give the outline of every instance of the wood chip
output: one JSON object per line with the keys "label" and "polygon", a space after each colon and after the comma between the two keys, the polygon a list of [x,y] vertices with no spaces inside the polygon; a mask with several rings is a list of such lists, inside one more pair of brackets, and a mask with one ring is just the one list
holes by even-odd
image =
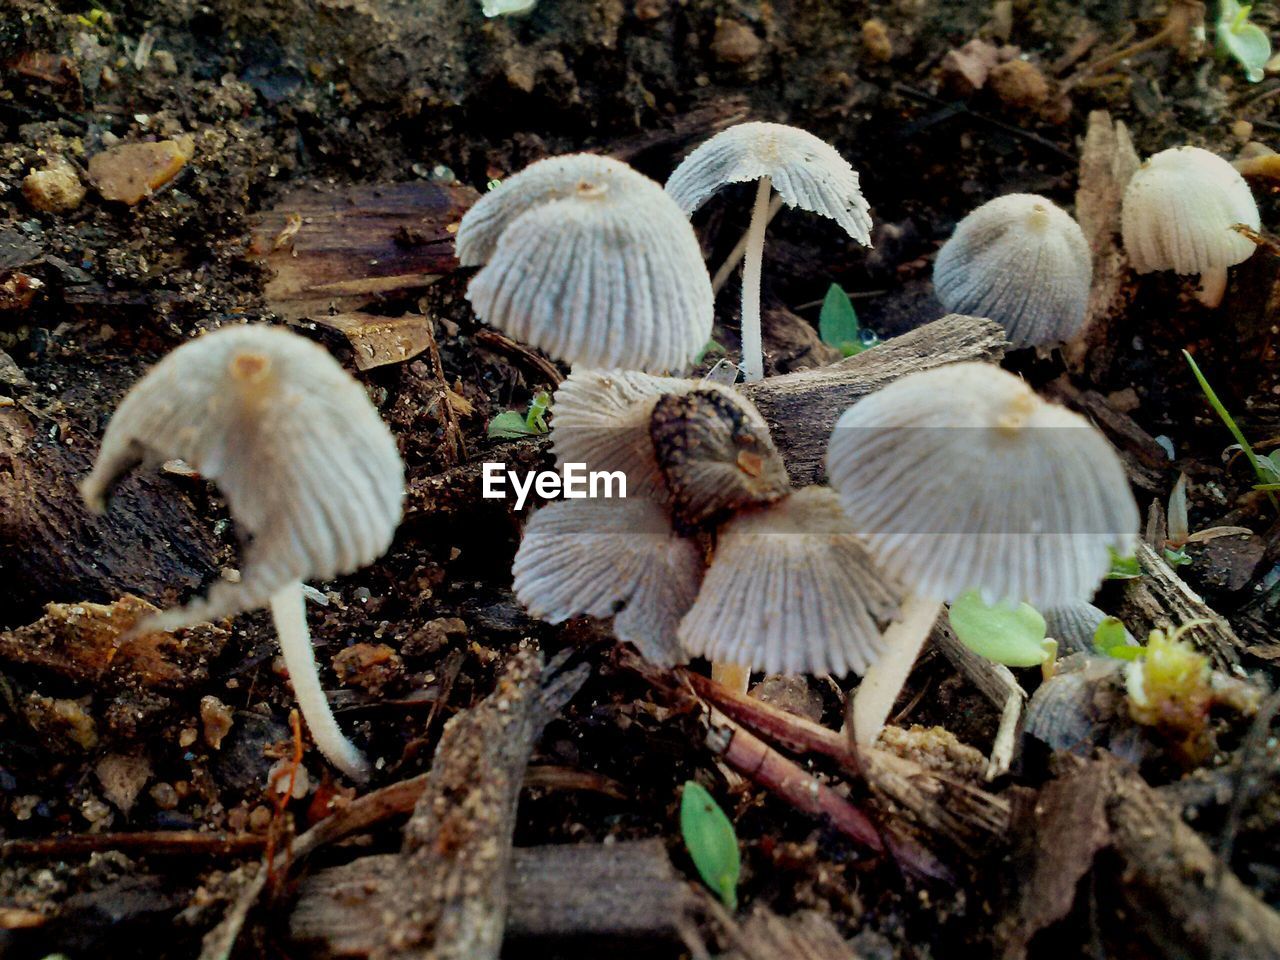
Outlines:
{"label": "wood chip", "polygon": [[347,313],[316,317],[314,322],[342,332],[352,345],[356,367],[361,371],[409,360],[428,349],[433,340],[430,318],[420,314],[410,314],[396,318],[377,316],[365,313]]}
{"label": "wood chip", "polygon": [[89,177],[104,199],[132,206],[138,204],[174,178],[194,155],[194,140],[189,134],[175,139],[153,142],[120,144],[103,151],[90,158],[88,165]]}

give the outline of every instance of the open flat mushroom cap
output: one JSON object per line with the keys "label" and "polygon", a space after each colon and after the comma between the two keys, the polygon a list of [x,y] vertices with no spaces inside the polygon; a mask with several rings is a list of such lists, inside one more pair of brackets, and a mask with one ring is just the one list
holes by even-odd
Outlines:
{"label": "open flat mushroom cap", "polygon": [[993,319],[1002,324],[1014,346],[1048,345],[1072,339],[1083,325],[1092,276],[1091,251],[1082,231],[1074,219],[1046,198],[1030,194],[1012,194],[987,202],[965,217],[939,252],[934,264],[933,281],[938,299],[948,311]]}
{"label": "open flat mushroom cap", "polygon": [[807,487],[770,506],[740,514],[722,527],[714,556],[696,601],[680,625],[679,636],[688,653],[771,673],[862,674],[878,653],[882,629],[897,612],[898,592],[875,567],[865,547],[856,536],[833,491],[824,487]]}
{"label": "open flat mushroom cap", "polygon": [[694,601],[703,575],[702,555],[696,542],[675,535],[664,508],[648,499],[628,497],[624,500],[581,499],[557,501],[537,511],[527,523],[513,566],[515,594],[533,616],[554,624],[576,616],[613,617],[613,633],[620,641],[633,643],[644,657],[668,666],[686,659],[676,638],[676,626]]}
{"label": "open flat mushroom cap", "polygon": [[401,516],[404,488],[402,463],[394,440],[362,388],[322,347],[284,329],[254,325],[224,328],[184,344],[157,363],[127,394],[108,424],[97,461],[80,489],[91,509],[102,510],[109,487],[134,465],[181,458],[220,489],[244,546],[240,583],[218,581],[204,598],[157,616],[147,627],[169,629],[265,606],[272,594],[294,581],[332,578],[371,563],[387,549]]}
{"label": "open flat mushroom cap", "polygon": [[662,395],[685,393],[699,386],[696,380],[654,376],[636,371],[616,370],[585,370],[572,372],[559,386],[553,395],[551,441],[557,464],[561,468],[567,463],[584,463],[589,470],[621,471],[627,475],[627,497],[667,497],[666,488],[650,434],[650,420],[655,406]]}
{"label": "open flat mushroom cap", "polygon": [[990,364],[964,363],[908,375],[858,402],[840,417],[828,446],[827,473],[857,531],[866,538],[877,563],[917,595],[949,601],[969,589],[979,590],[988,603],[1025,601],[1040,608],[1089,599],[1110,566],[1108,546],[1125,555],[1131,553],[1138,526],[1138,511],[1119,457],[1106,438],[1081,416],[1042,400],[1018,378]]}
{"label": "open flat mushroom cap", "polygon": [[1159,152],[1147,160],[1132,177],[1124,194],[1122,210],[1122,232],[1125,251],[1138,274],[1167,269],[1187,276],[1230,266],[1247,259],[1256,248],[1254,243],[1231,228],[1238,223],[1256,230],[1260,227],[1259,211],[1247,183],[1229,162],[1203,149],[1185,146]]}
{"label": "open flat mushroom cap", "polygon": [[709,197],[727,184],[755,181],[767,176],[785,203],[835,220],[851,238],[869,247],[871,220],[867,203],[860,190],[858,173],[832,146],[812,134],[792,126],[765,122],[750,122],[728,127],[699,146],[678,166],[667,182],[666,190],[687,216],[697,210]]}
{"label": "open flat mushroom cap", "polygon": [[713,312],[712,292],[701,250],[689,222],[658,184],[617,161],[584,153],[540,160],[490,192],[464,216],[456,238],[459,261],[466,265],[486,264],[469,283],[467,295],[479,319],[574,366],[637,369],[655,372],[682,369],[694,360],[710,338]]}

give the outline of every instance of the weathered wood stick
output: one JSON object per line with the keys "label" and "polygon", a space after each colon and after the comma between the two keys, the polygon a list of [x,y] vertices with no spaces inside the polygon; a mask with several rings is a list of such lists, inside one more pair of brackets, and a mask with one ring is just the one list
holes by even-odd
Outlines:
{"label": "weathered wood stick", "polygon": [[379,904],[385,939],[372,954],[379,958],[435,958],[445,960],[496,960],[501,947],[507,914],[508,884],[516,806],[529,756],[545,724],[564,706],[586,677],[587,666],[557,674],[551,669],[544,678],[540,653],[522,649],[507,666],[494,692],[477,706],[452,718],[445,726],[424,791],[406,827],[400,874],[390,895]]}

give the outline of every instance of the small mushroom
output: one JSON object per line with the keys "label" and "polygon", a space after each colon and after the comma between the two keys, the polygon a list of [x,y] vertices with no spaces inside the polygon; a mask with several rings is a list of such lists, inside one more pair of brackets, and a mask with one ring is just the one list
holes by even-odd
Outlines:
{"label": "small mushroom", "polygon": [[367,777],[367,762],[339,729],[320,684],[305,617],[302,580],[332,578],[371,563],[388,548],[403,510],[403,469],[395,441],[362,388],[324,349],[286,330],[259,325],[225,328],[184,344],[164,358],[130,390],[109,422],[94,469],[80,486],[89,508],[102,511],[109,488],[135,465],[181,458],[219,487],[245,546],[240,581],[215,583],[206,596],[137,624],[134,631],[169,630],[270,605],[298,703],[320,751],[339,769],[358,780]]}
{"label": "small mushroom", "polygon": [[811,485],[765,508],[748,510],[729,520],[719,533],[714,556],[697,599],[679,626],[679,638],[689,653],[772,673],[844,674],[865,671],[879,651],[882,628],[897,612],[897,593],[877,570],[832,489]]}
{"label": "small mushroom", "polygon": [[989,364],[963,363],[908,375],[857,403],[842,415],[829,443],[827,464],[830,481],[878,565],[910,591],[899,620],[886,632],[884,653],[866,674],[854,700],[854,726],[859,743],[873,744],[943,603],[970,589],[979,589],[987,603],[1024,601],[1041,608],[1089,599],[1110,566],[1108,547],[1129,553],[1138,528],[1138,511],[1120,459],[1103,435],[1079,415],[1043,401],[1018,378]]}
{"label": "small mushroom", "polygon": [[[1047,636],[1058,642],[1060,655],[1065,656],[1078,653],[1091,654],[1095,652],[1094,639],[1098,626],[1108,618],[1107,614],[1089,602],[1080,601],[1046,608],[1040,611],[1045,620]],[[1124,634],[1126,645],[1138,645],[1136,640],[1126,628]]]}
{"label": "small mushroom", "polygon": [[478,318],[575,366],[665,371],[688,367],[710,339],[713,315],[711,286],[698,242],[686,218],[658,184],[616,160],[587,154],[574,154],[541,160],[507,180],[480,200],[463,218],[456,236],[457,257],[464,266],[484,265],[468,285],[467,293]]}
{"label": "small mushroom", "polygon": [[762,256],[771,190],[775,188],[787,206],[797,207],[834,219],[856,242],[869,247],[871,219],[868,205],[860,190],[858,174],[833,147],[804,130],[776,123],[752,122],[729,127],[696,148],[673,172],[665,189],[687,215],[691,215],[713,194],[727,184],[759,181],[747,237],[742,286],[742,350],[746,381],[757,381],[764,376],[760,312]]}
{"label": "small mushroom", "polygon": [[1077,222],[1046,198],[1031,194],[1010,194],[981,205],[962,220],[937,255],[932,276],[938,299],[948,311],[990,318],[1002,324],[1014,346],[1053,345],[1073,338],[1083,325],[1092,276],[1091,250]]}
{"label": "small mushroom", "polygon": [[1228,268],[1250,257],[1256,248],[1254,242],[1233,229],[1238,223],[1257,231],[1260,227],[1259,209],[1246,182],[1229,162],[1201,148],[1183,146],[1159,152],[1148,159],[1130,179],[1122,201],[1122,234],[1125,251],[1138,274],[1170,269],[1179,274],[1201,276],[1197,298],[1208,307],[1218,306],[1225,291]]}

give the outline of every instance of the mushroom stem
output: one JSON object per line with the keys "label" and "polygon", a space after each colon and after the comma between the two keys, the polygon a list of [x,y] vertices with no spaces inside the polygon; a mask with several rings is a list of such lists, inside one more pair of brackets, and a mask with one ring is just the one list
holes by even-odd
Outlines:
{"label": "mushroom stem", "polygon": [[1228,275],[1227,266],[1212,267],[1200,273],[1200,283],[1196,293],[1197,300],[1207,307],[1214,308],[1220,304],[1226,289]]}
{"label": "mushroom stem", "polygon": [[850,709],[855,741],[860,748],[866,749],[874,746],[923,646],[933,627],[943,606],[942,602],[936,599],[911,595],[904,600],[901,609],[901,619],[891,624],[883,636],[883,653],[868,669],[855,693]]}
{"label": "mushroom stem", "polygon": [[743,266],[741,324],[742,358],[746,382],[761,381],[764,377],[763,364],[761,321],[761,278],[763,249],[771,189],[771,177],[765,176],[760,179],[748,231]]}
{"label": "mushroom stem", "polygon": [[732,690],[736,693],[746,693],[749,687],[751,669],[732,663],[713,661],[711,675],[714,681]]}
{"label": "mushroom stem", "polygon": [[326,759],[345,774],[360,782],[368,780],[369,768],[364,757],[342,732],[330,708],[319,679],[317,666],[306,620],[305,599],[301,582],[296,581],[270,596],[270,608],[284,659],[299,707],[317,747]]}

